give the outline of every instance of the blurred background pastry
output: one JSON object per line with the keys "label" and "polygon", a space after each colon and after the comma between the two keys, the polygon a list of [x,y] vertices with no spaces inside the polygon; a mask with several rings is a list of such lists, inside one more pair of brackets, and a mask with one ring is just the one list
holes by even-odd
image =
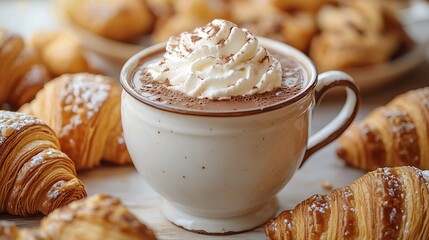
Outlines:
{"label": "blurred background pastry", "polygon": [[[166,41],[169,37],[185,31],[190,31],[199,26],[204,25],[216,18],[221,18],[228,19],[228,6],[226,1],[222,0],[177,0],[172,2],[171,6],[172,8],[170,12],[166,11],[169,15],[159,15],[152,34],[152,41],[157,42]],[[163,4],[165,1],[161,1]]]}
{"label": "blurred background pastry", "polygon": [[156,19],[170,16],[174,14],[174,4],[175,0],[146,0],[146,3],[150,11],[154,14],[155,18]]}
{"label": "blurred background pastry", "polygon": [[34,33],[30,40],[30,44],[36,51],[39,54],[40,58],[47,68],[52,76],[56,77],[66,73],[93,72],[89,64],[83,48],[77,38],[72,34],[66,31],[41,30]]}
{"label": "blurred background pastry", "polygon": [[68,0],[64,4],[66,13],[77,23],[84,28],[94,33],[107,38],[116,40],[125,41],[149,32],[152,29],[153,17],[146,5],[144,1],[140,0]]}
{"label": "blurred background pastry", "polygon": [[286,12],[272,4],[262,1],[234,0],[230,2],[231,6],[231,21],[232,21],[241,26],[247,28],[256,35],[274,39],[288,44],[302,51],[307,52],[312,36],[316,33],[316,27],[313,14],[304,11]]}
{"label": "blurred background pastry", "polygon": [[377,0],[383,3],[385,5],[392,10],[396,12],[404,9],[409,8],[413,0]]}
{"label": "blurred background pastry", "polygon": [[316,64],[319,70],[344,69],[366,66],[380,63],[388,61],[406,48],[412,45],[411,41],[407,36],[394,16],[392,12],[381,3],[373,0],[349,0],[347,1],[337,1],[333,4],[324,5],[317,14],[317,23],[320,33],[312,39],[309,54]]}
{"label": "blurred background pastry", "polygon": [[[135,45],[113,45],[109,48],[107,56],[115,55],[123,61],[144,47],[167,40],[171,36],[184,31],[192,31],[195,27],[204,25],[216,18],[226,19],[248,29],[257,35],[274,39],[284,42],[308,54],[316,64],[320,71],[332,69],[352,69],[376,65],[391,61],[411,51],[413,44],[397,19],[397,6],[392,1],[376,0],[251,0],[140,0],[145,10],[140,10],[145,18],[146,25],[138,27],[141,31],[131,36],[118,38],[110,36],[88,26],[89,18],[84,21],[77,19],[82,15],[91,15],[91,22],[107,22],[106,17],[100,14],[88,14],[87,10],[78,11],[80,4],[85,10],[90,5],[97,6],[100,12],[115,9],[119,12],[123,4],[129,6],[128,0],[120,0],[121,4],[117,3],[110,5],[100,0],[56,0],[65,3],[64,11],[70,16],[70,20],[87,30],[100,36]],[[93,48],[95,52],[103,54],[103,50],[95,43],[87,43],[88,48]],[[120,29],[131,29],[138,24],[128,23],[129,27]],[[133,22],[140,22],[134,18]],[[97,5],[109,5],[108,7]],[[399,0],[397,2],[408,2]],[[87,40],[87,36],[82,37]]]}
{"label": "blurred background pastry", "polygon": [[48,82],[51,78],[44,64],[40,60],[34,50],[29,48],[22,37],[9,30],[4,29],[0,29],[0,106],[7,102],[16,108],[27,102],[31,101],[39,90],[43,87],[44,83]]}
{"label": "blurred background pastry", "polygon": [[317,11],[319,7],[326,3],[333,1],[331,0],[267,0],[275,4],[279,8],[291,11],[299,10],[312,12]]}

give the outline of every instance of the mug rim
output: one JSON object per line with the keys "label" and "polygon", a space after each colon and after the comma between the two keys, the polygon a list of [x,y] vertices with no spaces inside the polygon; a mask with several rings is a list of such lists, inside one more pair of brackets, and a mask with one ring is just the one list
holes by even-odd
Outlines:
{"label": "mug rim", "polygon": [[306,74],[305,85],[298,93],[287,99],[266,106],[236,110],[221,110],[223,111],[205,110],[189,109],[177,107],[165,104],[158,103],[145,98],[139,94],[137,92],[131,85],[136,69],[141,64],[141,59],[156,53],[165,49],[167,42],[162,42],[151,46],[140,51],[127,60],[123,66],[120,73],[120,82],[125,92],[126,92],[136,100],[144,104],[157,109],[169,112],[190,115],[217,117],[232,117],[250,115],[272,111],[291,105],[307,96],[315,87],[317,83],[317,70],[312,60],[302,52],[295,48],[282,42],[258,36],[258,40],[264,47],[273,49],[283,54],[290,55],[302,65]]}

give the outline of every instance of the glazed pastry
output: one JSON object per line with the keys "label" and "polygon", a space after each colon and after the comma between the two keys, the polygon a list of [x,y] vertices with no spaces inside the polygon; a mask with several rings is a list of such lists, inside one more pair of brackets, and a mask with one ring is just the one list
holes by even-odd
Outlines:
{"label": "glazed pastry", "polygon": [[115,40],[125,41],[149,32],[151,30],[153,23],[153,17],[143,0],[66,0],[64,4],[64,8],[69,17],[80,26],[89,31],[104,37]]}
{"label": "glazed pastry", "polygon": [[284,42],[302,51],[307,51],[312,37],[316,32],[315,18],[311,14],[301,11],[290,14],[279,9],[272,5],[263,2],[243,0],[235,0],[231,2],[231,15],[232,21],[236,23],[240,26],[248,29],[256,35],[278,40],[279,41]]}
{"label": "glazed pastry", "polygon": [[389,60],[396,54],[408,47],[412,44],[399,23],[391,12],[378,1],[368,0],[351,0],[347,1],[337,1],[336,5],[327,5],[321,8],[317,17],[317,25],[320,30],[320,34],[313,38],[311,44],[309,53],[310,57],[314,60],[319,70],[323,71],[334,69],[345,69],[370,65],[381,63]]}
{"label": "glazed pastry", "polygon": [[30,49],[26,48],[24,41],[21,37],[9,31],[0,28],[0,106],[7,102],[15,107],[18,107],[27,102],[31,101],[39,90],[43,87],[44,83],[48,82],[51,78],[48,73],[45,67],[39,60],[34,52]]}
{"label": "glazed pastry", "polygon": [[366,170],[372,170],[378,167],[411,165],[423,169],[429,169],[429,87],[414,90],[398,96],[386,105],[375,109],[361,122],[352,124],[350,128],[339,138],[339,146],[337,150],[337,155],[349,164],[355,167]]}
{"label": "glazed pastry", "polygon": [[381,168],[367,174],[362,177],[349,186],[338,189],[327,195],[315,195],[298,204],[293,210],[284,211],[278,216],[267,223],[265,227],[266,235],[275,240],[310,239],[416,239],[429,239],[429,171],[423,171],[411,166],[392,168]]}
{"label": "glazed pastry", "polygon": [[39,117],[51,127],[57,135],[61,144],[61,148],[75,163],[77,170],[94,168],[100,164],[101,159],[120,164],[129,164],[131,160],[125,146],[121,124],[120,115],[120,97],[121,89],[114,80],[104,76],[85,73],[69,74],[63,75],[51,81],[40,91],[32,102],[21,107],[19,111],[29,113]]}
{"label": "glazed pastry", "polygon": [[76,201],[62,208],[56,210],[42,220],[39,228],[31,229],[18,229],[14,224],[7,222],[0,222],[0,239],[11,239],[22,240],[27,239],[50,240],[99,240],[103,239],[120,240],[136,239],[141,240],[155,240],[156,238],[153,232],[126,208],[119,199],[105,195],[97,195],[78,201]]}
{"label": "glazed pastry", "polygon": [[41,59],[48,69],[52,76],[56,77],[66,73],[93,72],[89,65],[82,46],[76,38],[71,34],[67,32],[55,31],[39,31],[34,34],[31,39],[30,42],[33,48],[36,49]]}
{"label": "glazed pastry", "polygon": [[67,155],[60,151],[60,144],[54,132],[41,120],[33,116],[23,113],[4,111],[0,111],[0,212],[6,212],[13,215],[25,216],[38,213],[47,214],[56,208],[61,207],[75,200],[81,199],[86,196],[83,184],[76,176],[75,168],[73,163]]}
{"label": "glazed pastry", "polygon": [[152,34],[152,42],[159,42],[168,40],[170,36],[174,36],[186,31],[190,31],[197,27],[205,25],[216,18],[222,18],[224,19],[228,18],[228,7],[225,1],[221,0],[177,0],[173,2],[173,15],[164,17],[159,19]]}

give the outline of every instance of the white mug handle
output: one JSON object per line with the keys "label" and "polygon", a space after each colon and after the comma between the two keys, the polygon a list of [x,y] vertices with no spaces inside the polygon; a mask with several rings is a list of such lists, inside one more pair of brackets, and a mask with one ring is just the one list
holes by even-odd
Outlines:
{"label": "white mug handle", "polygon": [[306,160],[314,153],[333,141],[341,135],[353,121],[357,113],[360,103],[359,89],[350,75],[340,71],[330,71],[322,73],[318,77],[318,82],[315,88],[315,104],[318,105],[325,94],[329,90],[336,87],[343,87],[346,91],[346,100],[340,112],[331,122],[309,138],[307,149],[300,167],[301,167]]}

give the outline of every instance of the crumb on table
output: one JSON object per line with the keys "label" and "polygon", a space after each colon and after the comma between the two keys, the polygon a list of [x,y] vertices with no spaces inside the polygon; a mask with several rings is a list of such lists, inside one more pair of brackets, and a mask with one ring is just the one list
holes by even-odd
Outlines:
{"label": "crumb on table", "polygon": [[332,190],[333,188],[333,186],[331,182],[327,180],[321,182],[322,187],[326,190]]}

